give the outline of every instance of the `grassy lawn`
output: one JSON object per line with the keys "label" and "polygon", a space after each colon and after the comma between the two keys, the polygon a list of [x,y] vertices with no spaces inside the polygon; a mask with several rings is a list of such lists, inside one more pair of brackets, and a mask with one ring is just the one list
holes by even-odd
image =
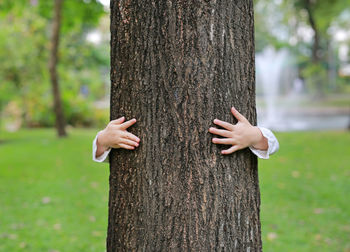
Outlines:
{"label": "grassy lawn", "polygon": [[3,142],[0,146],[1,157],[0,164],[0,251],[11,252],[15,251],[56,252],[104,251],[105,243],[107,220],[108,186],[108,165],[91,162],[91,141],[97,131],[87,130],[77,130],[72,132],[69,138],[58,141],[53,130],[46,130],[24,130],[17,133],[2,135]]}
{"label": "grassy lawn", "polygon": [[284,133],[276,134],[280,142],[280,151],[270,160],[260,162],[259,170],[262,199],[261,211],[263,238],[265,251],[342,251],[346,252],[350,251],[350,206],[349,202],[350,182],[350,132],[304,132],[302,133]]}
{"label": "grassy lawn", "polygon": [[[0,251],[13,252],[17,251],[56,252],[96,251],[101,252],[105,250],[105,243],[107,220],[108,186],[108,165],[91,162],[91,142],[96,130],[72,130],[68,139],[57,140],[53,129],[40,130],[23,130],[16,133],[0,133]],[[280,151],[268,161],[259,160],[260,183],[262,198],[261,211],[264,251],[284,252],[289,251],[329,251],[350,252],[350,206],[349,202],[350,182],[350,132],[305,132],[303,133],[277,133],[281,147]]]}

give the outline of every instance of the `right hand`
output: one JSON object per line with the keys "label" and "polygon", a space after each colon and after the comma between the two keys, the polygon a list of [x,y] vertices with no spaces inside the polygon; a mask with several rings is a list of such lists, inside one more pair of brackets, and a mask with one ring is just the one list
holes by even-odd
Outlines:
{"label": "right hand", "polygon": [[132,150],[139,146],[140,139],[133,134],[127,131],[129,127],[136,123],[136,119],[135,118],[125,122],[125,117],[123,117],[110,121],[106,128],[99,133],[97,139],[97,146],[98,152],[102,152],[102,153],[110,148],[122,148]]}

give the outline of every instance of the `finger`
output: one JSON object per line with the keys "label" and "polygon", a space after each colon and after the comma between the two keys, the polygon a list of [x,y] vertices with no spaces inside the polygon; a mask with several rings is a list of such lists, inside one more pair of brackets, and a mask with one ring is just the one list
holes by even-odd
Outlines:
{"label": "finger", "polygon": [[140,142],[140,139],[136,136],[133,134],[129,132],[125,132],[123,135],[124,137],[133,141]]}
{"label": "finger", "polygon": [[212,122],[215,122],[213,123],[221,127],[231,131],[234,129],[234,125],[231,124],[227,122],[219,120],[220,119],[216,119]]}
{"label": "finger", "polygon": [[129,145],[121,143],[119,144],[120,148],[122,148],[130,150],[134,150],[136,148],[133,146]]}
{"label": "finger", "polygon": [[230,154],[240,149],[239,148],[237,145],[235,145],[226,150],[221,151],[221,153],[225,155]]}
{"label": "finger", "polygon": [[121,138],[121,143],[132,146],[138,147],[139,146],[138,142],[134,141],[124,138],[122,140]]}
{"label": "finger", "polygon": [[122,117],[121,117],[115,120],[112,120],[110,123],[114,124],[119,125],[124,122],[125,118],[124,116]]}
{"label": "finger", "polygon": [[231,108],[231,112],[233,115],[237,120],[243,122],[248,120],[233,107]]}
{"label": "finger", "polygon": [[132,119],[123,123],[122,125],[121,123],[121,129],[126,129],[130,127],[132,125],[136,123],[136,119],[134,119],[136,118]]}
{"label": "finger", "polygon": [[232,145],[232,139],[228,138],[220,138],[222,139],[218,138],[213,138],[212,141],[213,143],[218,144]]}
{"label": "finger", "polygon": [[231,136],[231,132],[226,130],[216,129],[218,128],[211,127],[209,130],[210,133],[218,135],[225,137],[229,137]]}

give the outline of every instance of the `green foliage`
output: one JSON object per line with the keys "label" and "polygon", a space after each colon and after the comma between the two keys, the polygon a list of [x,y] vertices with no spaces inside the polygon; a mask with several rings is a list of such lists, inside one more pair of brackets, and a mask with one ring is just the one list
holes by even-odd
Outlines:
{"label": "green foliage", "polygon": [[21,88],[26,88],[39,81],[43,72],[44,62],[47,58],[47,43],[45,34],[46,32],[46,23],[44,19],[39,16],[35,18],[29,11],[25,11],[20,18],[24,21],[19,22],[17,18],[10,13],[3,19],[1,20],[2,28],[0,34],[0,65],[0,79],[1,83],[5,83],[7,90],[11,90],[15,89],[23,92],[27,92]]}
{"label": "green foliage", "polygon": [[[57,140],[54,130],[46,129],[44,130],[22,130],[12,134],[8,133],[2,134],[0,168],[0,224],[0,251],[104,251],[107,226],[108,190],[108,165],[95,163],[91,159],[91,143],[98,130],[74,130],[69,132],[70,138]],[[261,213],[263,246],[264,251],[309,252],[349,251],[350,246],[349,238],[350,234],[350,207],[348,199],[350,173],[348,168],[350,161],[349,143],[350,136],[349,132],[297,132],[299,133],[277,133],[281,148],[270,160],[259,160],[259,171],[261,195]],[[17,157],[21,152],[21,158]]]}
{"label": "green foliage", "polygon": [[[98,23],[99,19],[104,12],[103,7],[97,0],[63,0],[62,17],[62,28],[61,32],[64,33],[70,32],[73,30],[78,31],[84,28],[93,27]],[[0,4],[0,15],[6,15],[11,12],[15,17],[20,17],[29,9],[31,13],[41,17],[48,21],[52,20],[53,12],[54,1],[40,0],[18,0],[14,1],[10,0],[3,0]]]}
{"label": "green foliage", "polygon": [[312,94],[322,95],[323,94],[327,91],[326,88],[325,81],[323,80],[327,80],[327,69],[321,64],[311,64],[307,66],[309,67],[304,68],[302,72],[301,73],[304,78],[305,78],[306,82],[306,87],[308,88],[308,92]]}
{"label": "green foliage", "polygon": [[[318,29],[321,31],[322,35],[327,37],[329,35],[327,31],[334,19],[338,17],[344,10],[344,9],[350,5],[350,0],[316,0],[312,1],[308,0],[310,2],[310,6],[313,13]],[[306,0],[294,0],[294,6],[296,10],[297,15],[299,15],[300,20],[306,19],[306,15],[302,15],[304,14],[299,11],[306,11]],[[309,21],[303,20],[307,23]]]}
{"label": "green foliage", "polygon": [[[30,1],[26,0],[14,1],[6,0],[0,2],[0,23],[2,28],[0,32],[0,112],[6,108],[11,100],[22,110],[21,116],[25,126],[54,126],[51,87],[48,70],[51,24],[53,1]],[[95,110],[92,106],[92,102],[103,97],[105,93],[105,85],[106,79],[104,75],[108,75],[109,59],[107,43],[97,46],[87,42],[86,37],[88,30],[97,26],[102,15],[106,15],[101,4],[96,1],[87,1],[79,0],[69,1],[64,1],[62,31],[59,54],[59,80],[68,123],[72,125],[96,125],[93,116]],[[83,85],[89,92],[83,97],[79,94]]]}
{"label": "green foliage", "polygon": [[93,114],[93,109],[91,103],[81,95],[80,95],[76,97],[73,92],[65,92],[63,98],[62,96],[63,104],[63,109],[65,113],[67,120],[68,124],[80,127],[85,126],[92,126],[94,121]]}

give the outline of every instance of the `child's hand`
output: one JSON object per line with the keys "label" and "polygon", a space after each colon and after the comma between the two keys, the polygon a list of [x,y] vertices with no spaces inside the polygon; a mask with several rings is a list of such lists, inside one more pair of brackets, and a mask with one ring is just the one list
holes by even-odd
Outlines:
{"label": "child's hand", "polygon": [[209,130],[210,133],[224,137],[225,138],[213,138],[212,141],[213,143],[218,144],[232,145],[229,149],[221,151],[222,154],[230,154],[238,150],[251,146],[257,149],[266,150],[268,149],[268,142],[266,138],[262,134],[259,128],[252,126],[246,118],[242,115],[234,108],[232,107],[231,111],[233,115],[239,121],[234,125],[227,122],[215,119],[213,123],[225,129],[219,129],[212,127]]}
{"label": "child's hand", "polygon": [[96,145],[97,143],[97,148],[96,155],[97,157],[101,155],[110,148],[122,148],[132,150],[139,146],[140,139],[133,134],[127,131],[127,127],[128,128],[135,123],[136,123],[136,119],[132,119],[126,122],[124,117],[113,120],[107,125],[105,129],[101,131],[98,135]]}

